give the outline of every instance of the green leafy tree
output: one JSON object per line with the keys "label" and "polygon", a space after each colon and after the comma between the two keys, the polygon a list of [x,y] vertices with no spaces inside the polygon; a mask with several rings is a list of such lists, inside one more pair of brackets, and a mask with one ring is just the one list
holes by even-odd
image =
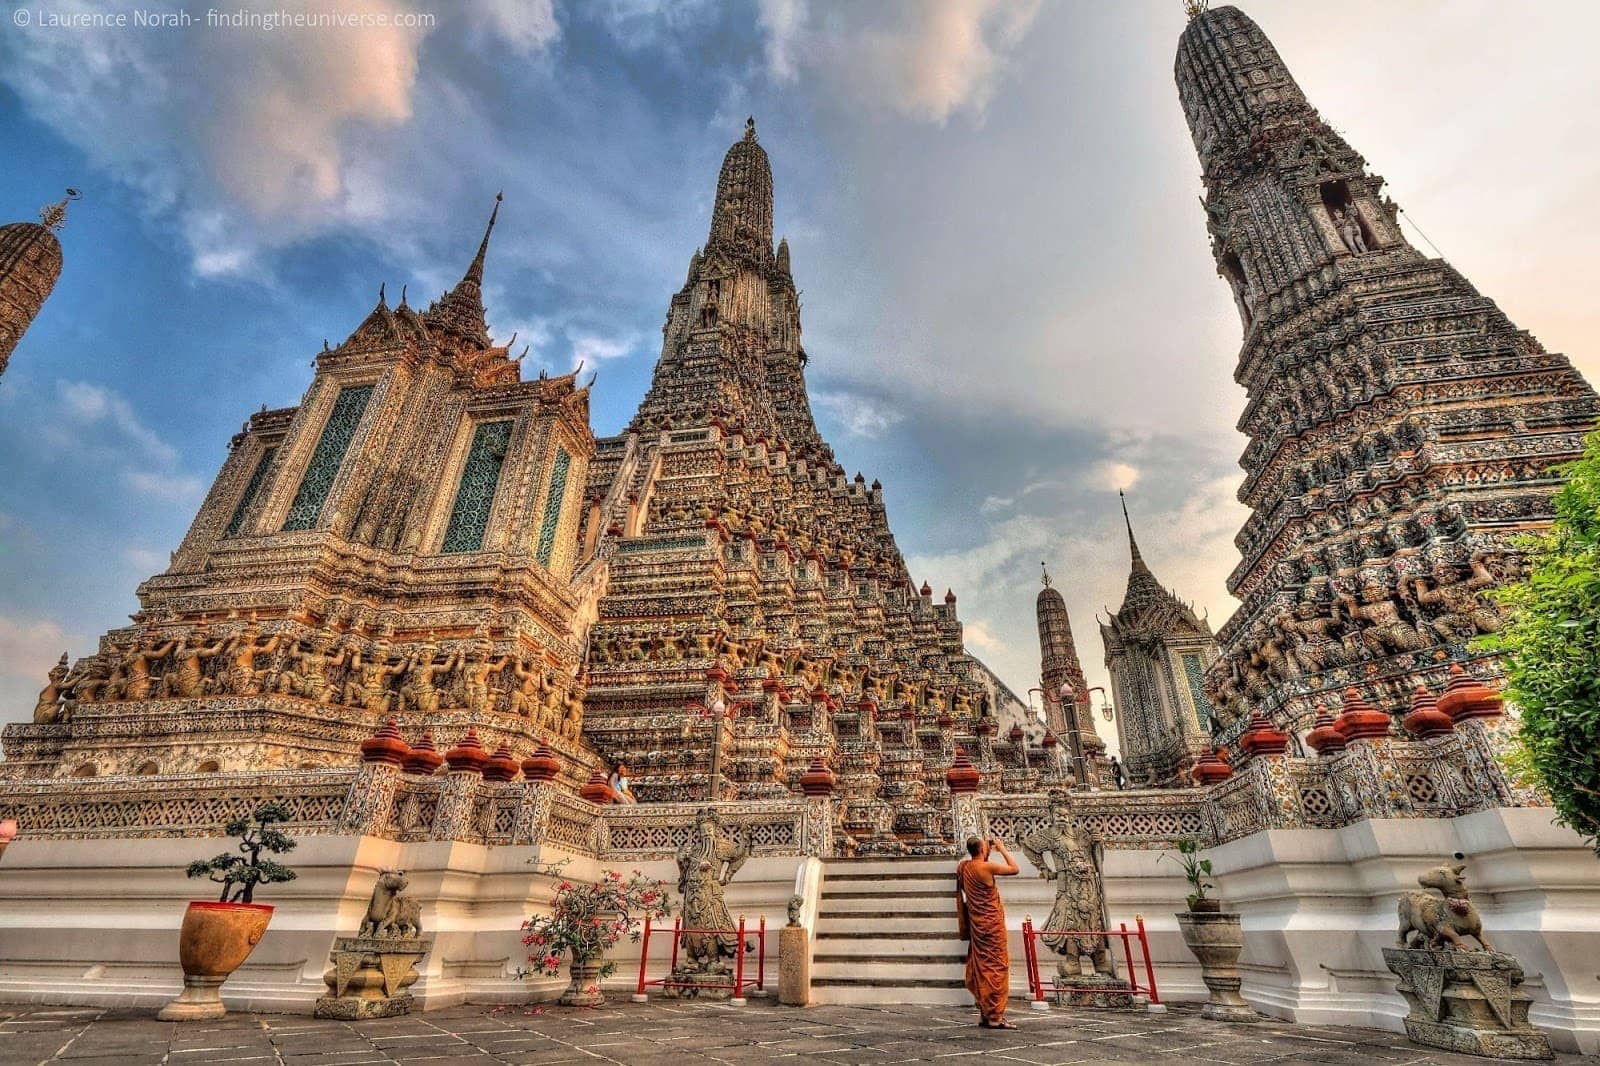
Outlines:
{"label": "green leafy tree", "polygon": [[1510,611],[1502,632],[1480,639],[1479,647],[1501,653],[1508,678],[1506,693],[1521,712],[1520,744],[1511,761],[1513,770],[1530,771],[1552,799],[1560,821],[1578,831],[1600,854],[1600,431],[1589,435],[1584,456],[1561,470],[1568,480],[1554,497],[1555,520],[1549,533],[1523,538],[1519,546],[1527,553],[1527,578],[1497,590],[1495,598]]}
{"label": "green leafy tree", "polygon": [[291,814],[285,805],[268,802],[257,808],[251,815],[234,820],[224,828],[227,835],[241,837],[236,853],[224,852],[209,860],[197,860],[189,865],[186,872],[190,878],[206,877],[222,886],[219,902],[251,903],[256,885],[287,882],[296,878],[295,871],[261,855],[288,853],[297,843],[274,825],[290,821]]}

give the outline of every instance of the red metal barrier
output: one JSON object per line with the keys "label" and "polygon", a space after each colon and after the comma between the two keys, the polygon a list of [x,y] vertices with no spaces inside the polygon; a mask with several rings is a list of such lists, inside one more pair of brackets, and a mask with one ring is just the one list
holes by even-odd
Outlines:
{"label": "red metal barrier", "polygon": [[[1054,994],[1077,992],[1089,993],[1113,991],[1101,987],[1072,985],[1059,978],[1045,981],[1040,974],[1040,955],[1036,940],[1045,935],[1060,935],[1120,937],[1126,961],[1125,978],[1129,983],[1128,994],[1146,997],[1153,1008],[1161,1005],[1142,915],[1137,915],[1135,930],[1130,931],[1125,923],[1119,923],[1119,930],[1035,930],[1031,917],[1025,920],[1022,927],[1025,960],[1028,972],[1028,987],[1030,998],[1042,1009],[1047,993]],[[1132,945],[1135,940],[1139,944],[1146,983],[1141,986],[1133,958]]]}
{"label": "red metal barrier", "polygon": [[[730,989],[734,1005],[744,1005],[746,990],[752,987],[759,991],[765,990],[766,941],[767,933],[765,915],[761,916],[754,937],[756,941],[757,965],[754,979],[746,979],[745,966],[747,936],[746,919],[741,915],[736,929],[703,929],[682,927],[680,918],[674,919],[668,976],[656,979],[648,979],[649,954],[652,932],[652,922],[647,916],[642,933],[639,975],[633,1002],[647,1002],[647,987],[705,989],[709,988]],[[672,975],[677,969],[680,939],[687,934],[734,934],[737,938],[734,980],[717,982],[675,980]]]}

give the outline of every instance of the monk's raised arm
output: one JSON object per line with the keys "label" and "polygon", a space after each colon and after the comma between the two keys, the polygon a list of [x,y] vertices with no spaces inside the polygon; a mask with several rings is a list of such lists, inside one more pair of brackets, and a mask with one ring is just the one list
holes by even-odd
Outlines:
{"label": "monk's raised arm", "polygon": [[990,872],[994,875],[1001,876],[1015,875],[1019,873],[1019,869],[1014,859],[1007,850],[1002,842],[995,840],[992,851],[997,850],[1005,861],[1004,864],[990,860],[988,864]]}

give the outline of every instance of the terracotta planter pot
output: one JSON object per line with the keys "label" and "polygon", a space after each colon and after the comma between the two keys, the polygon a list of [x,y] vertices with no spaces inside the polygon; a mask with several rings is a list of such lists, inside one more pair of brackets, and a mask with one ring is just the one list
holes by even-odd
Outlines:
{"label": "terracotta planter pot", "polygon": [[1236,964],[1243,948],[1240,914],[1236,913],[1211,913],[1192,911],[1176,914],[1185,943],[1200,962],[1203,980],[1211,995],[1202,1010],[1202,1018],[1228,1022],[1255,1022],[1260,1018],[1240,994],[1241,978]]}
{"label": "terracotta planter pot", "polygon": [[185,914],[179,937],[179,955],[184,974],[184,991],[157,1015],[164,1020],[186,1020],[218,1018],[227,1014],[219,995],[222,984],[247,958],[266,930],[274,909],[268,905],[223,903],[211,901],[191,901]]}
{"label": "terracotta planter pot", "polygon": [[581,960],[576,958],[572,959],[569,968],[571,982],[560,998],[559,1003],[564,1006],[595,1006],[604,1002],[604,996],[599,987],[600,971],[604,961],[598,956],[593,956]]}

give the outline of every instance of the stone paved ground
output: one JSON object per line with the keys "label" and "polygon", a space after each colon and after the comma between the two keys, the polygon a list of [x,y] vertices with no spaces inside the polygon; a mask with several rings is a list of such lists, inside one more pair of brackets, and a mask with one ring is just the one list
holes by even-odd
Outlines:
{"label": "stone paved ground", "polygon": [[[0,1006],[0,1064],[60,1063],[69,1066],[180,1066],[216,1063],[285,1066],[352,1066],[365,1063],[472,1064],[674,1064],[787,1061],[850,1063],[948,1061],[954,1064],[980,1055],[1007,1064],[1168,1062],[1172,1063],[1477,1064],[1491,1060],[1442,1053],[1429,1054],[1395,1034],[1345,1027],[1307,1027],[1272,1021],[1248,1027],[1206,1022],[1190,1007],[1163,1014],[1012,1010],[1018,1032],[981,1031],[971,1011],[952,1007],[894,1006],[879,1008],[830,1006],[799,1010],[757,1004],[739,1008],[707,1003],[679,1004],[656,1000],[647,1005],[618,1004],[595,1009],[468,1006],[361,1024],[314,1020],[304,1016],[237,1014],[215,1023],[160,1023],[150,1011]],[[1584,1060],[1562,1055],[1565,1064]]]}

